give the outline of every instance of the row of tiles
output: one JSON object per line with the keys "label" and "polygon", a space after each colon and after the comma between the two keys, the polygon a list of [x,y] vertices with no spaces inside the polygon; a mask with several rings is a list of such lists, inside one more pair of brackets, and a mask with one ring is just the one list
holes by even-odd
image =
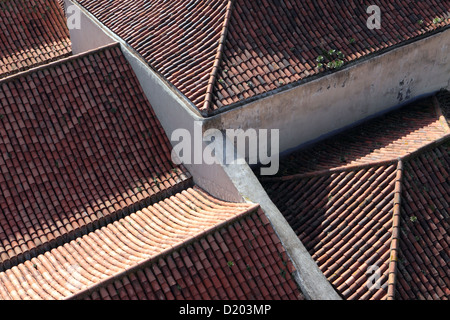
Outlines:
{"label": "row of tiles", "polygon": [[0,263],[14,264],[30,255],[36,255],[41,249],[51,247],[93,227],[103,225],[114,216],[120,216],[133,208],[148,204],[180,190],[191,184],[191,176],[183,166],[177,166],[172,162],[170,143],[144,94],[134,73],[116,44],[90,53],[77,56],[13,77],[0,83],[1,120],[0,139],[0,207],[2,215],[0,222]]}
{"label": "row of tiles", "polygon": [[127,275],[91,292],[85,299],[103,300],[116,299],[146,299],[157,300],[174,299],[181,300],[185,299],[204,300],[216,299],[225,300],[303,300],[304,297],[295,282],[292,275],[294,268],[278,238],[262,211],[257,212],[222,229],[216,231],[180,250],[164,257],[156,261],[152,264]]}
{"label": "row of tiles", "polygon": [[[248,1],[216,1],[204,0],[168,2],[164,1],[147,2],[143,0],[134,1],[78,0],[78,2],[106,26],[132,46],[152,67],[163,75],[206,115],[219,109],[265,93],[325,71],[326,67],[317,69],[317,56],[327,56],[328,50],[335,50],[325,63],[340,60],[346,63],[399,44],[425,34],[429,34],[448,25],[449,21],[445,16],[450,11],[450,5],[441,1],[414,2],[398,1],[395,6],[389,1],[376,1],[384,16],[383,25],[380,30],[370,30],[367,26],[367,5],[350,0],[337,4],[329,0],[315,1],[290,0],[281,2],[268,0]],[[342,56],[335,55],[341,50]]]}
{"label": "row of tiles", "polygon": [[184,0],[171,2],[160,0],[150,2],[142,0],[133,1],[83,0],[77,1],[105,25],[129,44],[156,70],[167,79],[201,110],[205,101],[207,87],[211,77],[214,64],[229,2],[225,0],[216,1],[210,0]]}
{"label": "row of tiles", "polygon": [[28,69],[35,66],[44,64],[70,55],[72,51],[70,38],[65,16],[61,7],[60,3],[55,0],[10,0],[0,2],[0,20],[2,27],[0,30],[0,78]]}
{"label": "row of tiles", "polygon": [[[0,274],[0,294],[3,299],[56,299],[79,298],[97,290],[105,290],[106,283],[113,281],[121,281],[121,277],[132,270],[142,272],[145,263],[151,263],[167,256],[173,257],[175,264],[168,260],[167,266],[170,272],[180,272],[175,278],[180,286],[184,284],[185,291],[200,289],[201,285],[189,285],[189,278],[184,274],[195,270],[194,274],[217,274],[221,281],[233,282],[233,276],[225,277],[219,273],[221,269],[237,270],[243,264],[252,277],[240,279],[240,288],[246,288],[250,281],[262,281],[266,285],[254,290],[246,291],[242,298],[258,292],[266,297],[270,295],[283,297],[295,294],[300,297],[290,274],[293,269],[281,244],[260,210],[254,217],[247,217],[258,210],[257,205],[225,203],[214,198],[198,188],[191,188],[97,230],[11,268]],[[227,289],[211,282],[214,290]],[[197,256],[190,252],[193,247],[205,249],[196,251]],[[239,292],[239,285],[229,289]],[[167,292],[168,283],[160,289]],[[184,264],[183,269],[176,266],[180,262]],[[170,284],[171,277],[162,278]],[[188,244],[191,248],[185,249]]]}

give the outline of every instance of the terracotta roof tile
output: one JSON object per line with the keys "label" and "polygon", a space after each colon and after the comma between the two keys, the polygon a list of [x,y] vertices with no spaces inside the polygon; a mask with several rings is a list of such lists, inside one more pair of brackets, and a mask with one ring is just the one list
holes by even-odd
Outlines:
{"label": "terracotta roof tile", "polygon": [[[1,117],[0,168],[0,269],[14,265],[82,234],[104,225],[187,187],[192,183],[190,175],[183,167],[178,167],[171,162],[170,144],[159,122],[144,95],[136,77],[118,47],[114,45],[91,53],[76,56],[5,79],[0,84],[0,111]],[[65,83],[75,83],[74,89]]]}
{"label": "terracotta roof tile", "polygon": [[0,79],[9,75],[67,56],[71,54],[71,44],[65,16],[59,2],[55,0],[10,0],[0,2],[0,19],[2,27],[0,30]]}
{"label": "terracotta roof tile", "polygon": [[[402,212],[399,269],[397,292],[397,298],[410,300],[425,299],[441,300],[450,298],[450,274],[448,266],[450,262],[450,238],[448,234],[450,227],[449,221],[450,205],[450,144],[446,143],[413,159],[405,165],[404,194],[405,204]],[[412,280],[420,278],[420,283]],[[442,179],[436,178],[438,174]]]}
{"label": "terracotta roof tile", "polygon": [[[450,95],[449,91],[441,91],[433,97],[417,102],[295,153],[281,161],[282,175],[278,177],[260,179],[267,192],[336,290],[344,299],[448,299],[450,295],[448,269],[450,240],[448,236],[450,204],[449,192],[450,188],[450,136],[445,129],[447,122],[445,107]],[[367,153],[375,153],[371,143],[380,139],[386,142],[388,152],[381,152],[383,159],[367,157]],[[349,154],[350,165],[341,165],[336,159],[343,154]],[[430,135],[430,127],[436,128]]]}
{"label": "terracotta roof tile", "polygon": [[[183,248],[205,230],[209,233],[246,213],[256,210],[257,206],[250,204],[233,204],[229,206],[224,202],[214,200],[199,188],[190,188],[119,220],[55,248],[0,273],[0,285],[8,294],[2,295],[2,299],[26,298],[37,299],[58,299],[67,298],[78,294],[82,291],[97,286],[109,278],[113,279],[117,275],[155,257],[166,255],[179,248],[187,269],[201,273],[202,264],[194,253],[194,247]],[[158,263],[153,268],[154,274],[160,285],[161,294],[167,296],[171,291],[169,284],[175,285],[165,261],[157,259]],[[126,278],[122,281],[113,281],[114,285],[120,297],[130,299],[135,296],[135,290],[131,284],[135,278]],[[195,198],[200,205],[196,208],[183,207],[179,204],[189,202],[189,198]],[[189,225],[172,227],[167,221],[171,220],[176,222],[182,219],[189,221]],[[200,283],[195,286],[201,294],[207,290]],[[25,282],[17,281],[23,277],[27,278]],[[168,211],[163,208],[167,206],[173,208]]]}
{"label": "terracotta roof tile", "polygon": [[8,77],[0,81],[0,135],[0,299],[67,299],[84,298],[107,299],[276,299],[304,299],[291,274],[295,269],[269,222],[257,205],[244,203],[230,203],[216,199],[193,185],[192,178],[186,168],[172,164],[170,143],[144,94],[134,73],[124,57],[117,43]]}
{"label": "terracotta roof tile", "polygon": [[186,0],[171,2],[161,0],[150,2],[142,0],[132,1],[87,0],[78,2],[87,9],[105,25],[129,44],[157,71],[161,74],[200,109],[205,100],[208,84],[211,78],[215,57],[218,53],[218,49],[229,1],[224,0],[216,1],[209,0],[193,1]]}
{"label": "terracotta roof tile", "polygon": [[367,29],[367,5],[351,0],[338,3],[329,0],[313,1],[259,1],[229,0],[214,1],[204,0],[168,2],[156,1],[149,4],[143,0],[132,1],[78,0],[78,2],[107,27],[132,46],[148,63],[186,96],[205,116],[249,99],[257,98],[276,89],[293,84],[317,74],[326,74],[326,68],[317,69],[317,58],[330,50],[342,51],[342,62],[347,63],[419,38],[448,27],[449,21],[446,17],[450,11],[450,5],[444,1],[374,1],[382,10],[384,16],[382,28],[378,30]]}
{"label": "terracotta roof tile", "polygon": [[[270,224],[263,223],[260,217],[264,215],[260,209],[231,224],[212,233],[207,236],[163,257],[156,259],[142,269],[124,276],[116,281],[113,289],[107,292],[101,289],[92,292],[84,298],[98,300],[115,299],[129,299],[140,294],[142,299],[212,299],[231,300],[304,299],[293,279],[290,272],[292,265],[283,248],[275,249],[271,243],[258,242],[257,239],[274,233]],[[264,245],[272,248],[271,254],[264,256],[273,260],[273,264],[263,264],[261,259],[262,255],[257,254],[258,259],[252,259],[250,253],[261,250]],[[259,232],[259,236],[242,232],[244,228]],[[246,248],[238,244],[247,241],[254,243],[251,247]],[[126,288],[126,283],[131,283],[135,278],[136,286]]]}
{"label": "terracotta roof tile", "polygon": [[[346,298],[357,298],[368,292],[367,285],[369,278],[364,269],[371,265],[386,266],[389,261],[389,256],[382,253],[389,253],[392,219],[393,179],[397,173],[395,165],[377,167],[312,178],[294,179],[288,181],[267,183],[265,187],[269,195],[281,211],[311,255],[317,262],[319,267],[338,292]],[[354,296],[355,289],[363,288],[367,289],[359,292],[358,296]],[[278,192],[285,189],[283,193]]]}

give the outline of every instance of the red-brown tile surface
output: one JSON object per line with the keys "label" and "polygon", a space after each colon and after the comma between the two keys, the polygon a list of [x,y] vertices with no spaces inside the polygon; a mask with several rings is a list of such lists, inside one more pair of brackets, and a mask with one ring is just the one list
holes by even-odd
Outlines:
{"label": "red-brown tile surface", "polygon": [[399,268],[396,299],[417,300],[441,300],[450,298],[450,238],[449,234],[450,226],[450,142],[426,152],[406,163],[405,168],[405,175],[403,185],[403,197],[400,247]]}
{"label": "red-brown tile surface", "polygon": [[162,300],[209,300],[213,299],[228,300],[271,300],[275,299],[292,300],[304,300],[303,296],[299,290],[291,274],[295,270],[284,249],[267,219],[260,209],[250,215],[219,230],[213,232],[189,245],[153,261],[147,266],[114,281],[92,292],[86,299],[103,300],[122,300],[139,299]]}
{"label": "red-brown tile surface", "polygon": [[114,220],[191,185],[191,177],[186,170],[173,164],[171,160],[170,143],[143,92],[136,77],[117,44],[90,53],[73,57],[0,81],[0,266],[1,270],[43,252]]}
{"label": "red-brown tile surface", "polygon": [[[291,179],[287,181],[268,183],[264,185],[270,197],[283,214],[324,274],[340,295],[347,299],[367,299],[382,298],[386,296],[386,291],[382,287],[386,286],[388,270],[392,223],[392,205],[396,172],[396,164],[387,166],[377,167],[353,171],[348,171],[310,178],[300,179]],[[380,266],[380,289],[369,290],[370,276],[367,269],[373,266]]]}
{"label": "red-brown tile surface", "polygon": [[322,0],[318,1],[230,0],[159,1],[77,0],[82,5],[105,25],[127,42],[159,72],[184,94],[205,115],[251,98],[256,98],[275,89],[294,83],[325,71],[316,69],[318,56],[332,49],[342,52],[344,64],[448,27],[450,20],[446,17],[450,11],[449,1],[432,0],[410,1],[398,0],[394,1],[380,0],[372,1],[369,5],[378,5],[382,13],[382,29],[370,30],[366,25],[370,14],[366,11],[369,4],[354,0],[338,1]]}
{"label": "red-brown tile surface", "polygon": [[[158,261],[156,268],[162,268],[154,276],[155,282],[148,284],[161,286],[161,293],[155,292],[156,297],[166,292],[168,288],[175,289],[175,281],[184,286],[181,290],[192,293],[196,298],[206,290],[210,292],[201,298],[206,298],[216,290],[236,293],[239,298],[258,296],[263,288],[248,280],[260,276],[270,294],[264,297],[294,298],[301,296],[289,274],[293,269],[279,241],[275,236],[268,222],[261,213],[245,220],[244,227],[238,222],[233,221],[258,209],[258,205],[238,203],[228,203],[215,199],[195,186],[134,213],[126,217],[53,249],[0,273],[0,299],[63,299],[73,297],[83,291],[98,286],[102,291],[110,288],[102,282],[113,279],[121,273],[147,261]],[[217,286],[218,279],[208,277],[210,273],[227,278],[220,281],[228,281],[232,286]],[[251,246],[256,257],[252,259],[246,254]],[[220,275],[214,263],[219,263],[225,273]],[[164,256],[169,255],[173,260],[164,265]],[[208,279],[199,282],[198,274]],[[137,272],[144,274],[152,271],[145,269]],[[234,226],[221,230],[225,225],[230,223]],[[227,261],[232,261],[236,266],[228,266]],[[209,248],[200,249],[207,242]],[[143,282],[138,285],[146,287],[147,283]],[[184,266],[174,267],[174,262]],[[122,296],[120,288],[117,293]],[[253,285],[253,291],[248,288]]]}
{"label": "red-brown tile surface", "polygon": [[[347,63],[381,51],[449,25],[450,2],[437,0],[406,1],[402,0],[376,0],[369,3],[352,0],[339,1],[323,0],[288,0],[284,1],[266,0],[236,0],[229,26],[227,39],[222,58],[221,68],[217,76],[214,99],[211,109],[218,109],[235,104],[244,100],[257,97],[273,90],[299,81],[325,71],[325,68],[317,69],[317,57],[332,49],[343,52],[343,62]],[[366,25],[370,14],[366,12],[368,5],[379,5],[382,14],[381,29],[370,30]],[[433,23],[434,18],[441,18],[443,22]]]}
{"label": "red-brown tile surface", "polygon": [[104,0],[79,0],[78,2],[110,29],[130,45],[158,72],[162,75],[199,108],[204,105],[207,87],[211,77],[215,58],[217,53],[223,27],[228,4],[228,0],[188,0],[170,1],[160,0],[154,1],[138,0],[116,1]]}
{"label": "red-brown tile surface", "polygon": [[443,90],[436,95],[437,102],[438,102],[442,111],[442,115],[443,115],[448,125],[450,126],[450,94],[448,94],[448,92]]}
{"label": "red-brown tile surface", "polygon": [[[277,206],[338,293],[345,299],[450,299],[449,263],[450,251],[449,225],[450,209],[450,135],[448,131],[445,107],[450,98],[450,91],[441,91],[433,97],[411,105],[375,120],[297,153],[283,160],[281,176],[269,178],[261,177],[261,181],[269,196]],[[381,163],[379,158],[367,158],[367,150],[372,148],[371,141],[385,141],[391,151],[385,154],[390,161]],[[365,159],[360,164],[356,160],[351,167],[340,165],[336,158],[343,155],[351,155],[351,159]]]}
{"label": "red-brown tile surface", "polygon": [[71,54],[71,44],[65,16],[59,2],[55,0],[9,0],[0,2],[0,79],[17,72],[61,58]]}

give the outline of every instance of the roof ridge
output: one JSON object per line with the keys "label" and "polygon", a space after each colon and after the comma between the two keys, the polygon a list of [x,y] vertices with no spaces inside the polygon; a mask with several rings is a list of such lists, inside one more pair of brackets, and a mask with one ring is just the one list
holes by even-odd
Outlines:
{"label": "roof ridge", "polygon": [[224,19],[221,36],[219,40],[219,44],[217,50],[212,69],[206,90],[205,99],[202,111],[208,114],[210,110],[213,98],[213,93],[217,78],[218,71],[221,63],[224,51],[224,46],[227,36],[233,9],[235,0],[228,0],[228,3]]}
{"label": "roof ridge", "polygon": [[91,227],[83,226],[74,229],[73,232],[68,233],[60,242],[48,242],[36,247],[32,250],[17,255],[14,260],[0,261],[0,271],[1,273],[40,255],[50,251],[55,248],[62,246],[102,228],[110,224],[130,216],[146,207],[154,205],[186,190],[194,186],[192,176],[183,174],[184,180],[169,188],[163,191],[160,191],[119,210],[115,210],[108,218],[108,220],[101,222],[93,223]]}
{"label": "roof ridge", "polygon": [[254,212],[261,209],[259,204],[246,203],[250,206],[246,210],[238,214],[231,218],[211,227],[207,228],[200,233],[177,244],[176,245],[164,250],[157,254],[129,267],[122,271],[106,278],[98,282],[83,289],[76,293],[64,298],[64,300],[79,300],[100,288],[104,287],[110,283],[115,281],[131,273],[141,269],[157,261],[162,258],[187,246],[198,240],[199,240],[214,232],[238,221],[244,218]]}
{"label": "roof ridge", "polygon": [[400,239],[400,232],[402,192],[403,168],[403,162],[401,158],[398,158],[397,173],[395,181],[394,193],[393,208],[393,221],[391,243],[390,252],[390,256],[388,272],[388,279],[387,300],[394,300],[395,295],[395,291],[397,280],[398,258],[399,251],[400,247],[399,245]]}
{"label": "roof ridge", "polygon": [[66,63],[66,62],[78,59],[90,55],[94,53],[103,51],[108,49],[113,48],[120,46],[120,42],[115,42],[110,44],[109,44],[91,50],[85,51],[81,53],[67,56],[61,59],[50,61],[49,63],[38,65],[29,69],[21,71],[0,79],[0,84],[3,84],[25,76],[33,73]]}
{"label": "roof ridge", "polygon": [[265,182],[286,181],[286,180],[299,179],[314,177],[319,176],[335,173],[354,171],[371,167],[375,167],[397,163],[398,159],[388,159],[390,160],[385,160],[369,162],[368,163],[351,165],[347,166],[343,166],[327,169],[292,175],[277,177],[261,177],[260,180]]}
{"label": "roof ridge", "polygon": [[421,154],[429,150],[430,149],[437,147],[445,143],[450,140],[450,132],[437,139],[407,154],[402,156],[401,159],[404,161],[408,161],[412,158]]}

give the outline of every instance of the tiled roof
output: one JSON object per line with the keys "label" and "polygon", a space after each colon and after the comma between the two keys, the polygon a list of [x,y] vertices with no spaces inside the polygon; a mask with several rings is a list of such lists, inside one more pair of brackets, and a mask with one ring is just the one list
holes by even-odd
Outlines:
{"label": "tiled roof", "polygon": [[[448,267],[450,260],[450,239],[448,235],[450,212],[450,133],[446,119],[442,119],[443,112],[441,107],[450,96],[450,92],[442,92],[434,97],[415,102],[411,105],[385,115],[380,119],[376,119],[289,156],[281,161],[282,175],[276,178],[260,178],[268,194],[280,210],[330,282],[341,296],[346,299],[450,299],[450,273]],[[348,151],[348,165],[336,160]],[[376,152],[374,142],[383,141],[383,147]],[[381,159],[369,156],[378,154]]]}
{"label": "tiled roof", "polygon": [[105,300],[114,299],[157,299],[161,300],[172,299],[181,300],[185,299],[206,300],[214,299],[229,300],[271,300],[275,299],[292,300],[303,300],[304,298],[293,280],[291,273],[294,269],[292,264],[264,214],[259,210],[221,229],[217,230],[179,250],[172,252],[164,257],[160,257],[144,268],[128,274],[111,282],[106,286],[91,292],[85,299]]}
{"label": "tiled roof", "polygon": [[[279,175],[286,176],[297,174],[305,174],[309,172],[326,171],[340,168],[371,164],[377,162],[389,161],[405,156],[450,133],[448,126],[442,121],[441,112],[433,102],[434,98],[428,98],[416,102],[408,107],[395,110],[364,123],[288,155],[286,159],[280,165]],[[445,95],[441,94],[443,100]]]}
{"label": "tiled roof", "polygon": [[119,44],[112,44],[96,50],[67,58],[8,77],[0,81],[0,261],[0,299],[56,299],[109,298],[181,299],[191,297],[241,299],[304,299],[293,277],[294,268],[273,228],[258,205],[246,203],[229,203],[214,198],[194,185],[188,170],[172,163],[170,143],[122,52]]}
{"label": "tiled roof", "polygon": [[450,238],[449,234],[450,226],[450,142],[447,143],[421,154],[405,164],[402,197],[404,203],[401,217],[400,250],[398,265],[398,279],[396,289],[396,296],[400,299],[436,299],[450,299]]}
{"label": "tiled roof", "polygon": [[0,1],[0,30],[0,79],[9,75],[67,56],[71,54],[71,44],[65,16],[59,3],[55,0],[8,0],[4,1]]}
{"label": "tiled roof", "polygon": [[[136,297],[142,293],[126,285],[129,278],[139,288],[146,288],[145,296],[139,298],[156,299],[183,298],[182,293],[206,299],[225,294],[227,298],[302,298],[290,274],[293,270],[284,250],[263,214],[256,205],[226,203],[213,198],[197,188],[191,188],[62,245],[0,273],[0,298],[5,299],[55,299],[80,298],[91,293],[95,297],[97,292],[115,294],[123,299]],[[139,274],[139,280],[132,276]],[[168,273],[164,275],[158,268]],[[246,216],[253,211],[253,216]]]}
{"label": "tiled roof", "polygon": [[185,169],[172,164],[170,143],[143,92],[135,75],[116,44],[94,52],[72,57],[4,79],[0,84],[0,270],[15,264],[98,227],[126,214],[183,189],[192,183],[190,175]]}
{"label": "tiled roof", "polygon": [[314,1],[289,0],[285,1],[260,0],[256,1],[232,0],[209,1],[203,0],[168,2],[164,1],[124,0],[76,0],[106,26],[134,48],[155,69],[184,94],[205,116],[248,99],[256,98],[273,90],[324,72],[327,68],[317,69],[317,58],[330,50],[342,51],[342,62],[347,63],[448,27],[450,20],[446,17],[450,11],[450,4],[445,1],[433,0],[429,1],[379,0],[371,2],[382,9],[382,29],[370,30],[366,24],[370,15],[366,11],[368,4],[350,0],[337,2],[328,0]]}
{"label": "tiled roof", "polygon": [[158,0],[154,1],[138,0],[127,1],[115,0],[83,0],[78,2],[86,8],[106,26],[122,38],[131,46],[155,69],[169,81],[200,109],[204,104],[208,85],[213,75],[212,71],[227,13],[230,9],[228,0],[188,0],[172,1]]}

